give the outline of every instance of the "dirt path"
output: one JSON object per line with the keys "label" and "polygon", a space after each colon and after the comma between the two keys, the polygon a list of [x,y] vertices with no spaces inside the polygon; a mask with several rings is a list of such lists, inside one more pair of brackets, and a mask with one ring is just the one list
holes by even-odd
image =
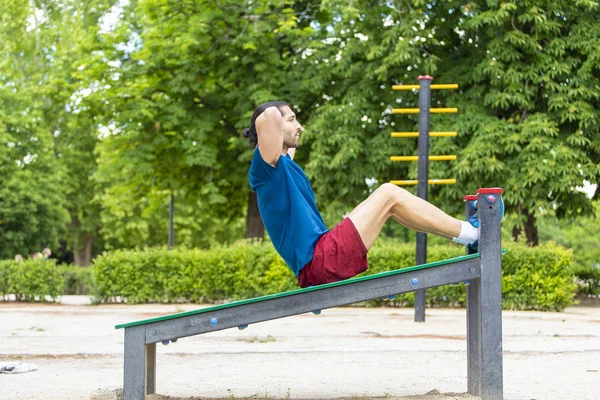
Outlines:
{"label": "dirt path", "polygon": [[[373,398],[435,400],[466,399],[466,368],[465,311],[429,309],[426,324],[413,323],[413,309],[389,309],[338,308],[323,311],[319,316],[308,314],[253,325],[243,331],[233,329],[182,339],[168,346],[158,345],[157,389],[163,396],[154,396],[154,400],[202,398],[257,399],[369,399]],[[202,307],[197,305],[113,305],[101,306],[79,305],[82,298],[64,298],[73,305],[47,305],[0,303],[0,361],[17,360],[38,365],[38,371],[16,375],[0,375],[0,399],[49,400],[113,400],[122,384],[123,331],[114,329],[115,324]],[[550,400],[597,399],[600,392],[600,308],[569,308],[565,313],[504,312],[504,383],[506,400]]]}

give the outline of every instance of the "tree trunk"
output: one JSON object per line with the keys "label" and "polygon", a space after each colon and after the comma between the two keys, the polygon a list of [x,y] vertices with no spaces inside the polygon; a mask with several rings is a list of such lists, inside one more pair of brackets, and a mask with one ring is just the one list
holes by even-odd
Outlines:
{"label": "tree trunk", "polygon": [[[518,207],[519,213],[522,215],[526,216],[526,220],[524,229],[526,238],[526,242],[528,246],[534,247],[539,245],[539,237],[534,214],[529,212],[529,210]],[[514,241],[518,241],[519,237],[521,233],[521,229],[517,227],[513,227],[512,234]]]}
{"label": "tree trunk", "polygon": [[525,227],[526,240],[528,245],[533,247],[539,245],[538,231],[535,222],[535,218],[532,212],[527,214],[527,219]]}
{"label": "tree trunk", "polygon": [[257,239],[264,240],[264,225],[261,217],[259,212],[257,198],[256,192],[250,191],[248,197],[247,217],[246,224],[246,238]]}
{"label": "tree trunk", "polygon": [[512,230],[513,241],[518,242],[521,230],[516,226],[514,226]]}
{"label": "tree trunk", "polygon": [[78,266],[87,266],[91,265],[93,236],[90,234],[85,234],[84,237],[80,236],[76,242],[78,244],[78,248],[74,248],[74,264]]}
{"label": "tree trunk", "polygon": [[169,250],[170,248],[171,250],[174,244],[174,215],[175,211],[174,204],[174,196],[175,195],[171,194],[170,199],[170,203],[169,224],[168,245]]}

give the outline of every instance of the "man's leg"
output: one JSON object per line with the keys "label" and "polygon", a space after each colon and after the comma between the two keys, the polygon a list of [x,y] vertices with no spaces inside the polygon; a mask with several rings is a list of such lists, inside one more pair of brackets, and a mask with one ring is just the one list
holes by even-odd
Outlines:
{"label": "man's leg", "polygon": [[359,233],[367,250],[371,247],[379,235],[387,218],[392,217],[406,227],[416,231],[434,234],[450,239],[459,237],[462,225],[461,221],[448,215],[430,203],[391,183],[385,183],[377,189],[348,215]]}

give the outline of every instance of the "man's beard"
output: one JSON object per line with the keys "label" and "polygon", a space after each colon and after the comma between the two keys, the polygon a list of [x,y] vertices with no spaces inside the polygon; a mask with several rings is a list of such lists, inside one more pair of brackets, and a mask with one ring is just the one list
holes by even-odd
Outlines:
{"label": "man's beard", "polygon": [[293,135],[287,137],[287,140],[284,141],[284,146],[290,148],[295,148],[300,146],[299,142],[296,137],[297,134],[293,134]]}

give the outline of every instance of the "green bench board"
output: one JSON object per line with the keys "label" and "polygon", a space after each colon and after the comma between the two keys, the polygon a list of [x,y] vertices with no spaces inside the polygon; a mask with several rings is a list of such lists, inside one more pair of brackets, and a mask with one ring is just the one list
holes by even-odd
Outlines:
{"label": "green bench board", "polygon": [[118,329],[140,325],[144,325],[156,322],[180,318],[185,316],[212,312],[223,309],[235,307],[247,304],[255,303],[298,294],[352,284],[358,282],[376,279],[384,277],[402,274],[454,263],[465,260],[474,259],[479,257],[479,252],[471,255],[462,256],[440,261],[405,268],[391,271],[387,271],[375,274],[317,286],[285,292],[248,299],[196,310],[178,313],[154,318],[116,325],[115,328]]}

